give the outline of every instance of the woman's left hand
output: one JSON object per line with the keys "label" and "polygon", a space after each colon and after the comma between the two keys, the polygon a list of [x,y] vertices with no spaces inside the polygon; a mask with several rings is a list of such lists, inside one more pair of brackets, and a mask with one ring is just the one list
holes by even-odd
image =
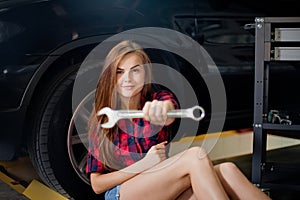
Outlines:
{"label": "woman's left hand", "polygon": [[143,110],[145,117],[146,120],[151,122],[152,124],[157,125],[163,126],[171,124],[174,120],[173,118],[168,118],[167,116],[167,112],[174,109],[174,105],[173,104],[170,100],[162,101],[153,100],[152,102],[146,102],[143,108]]}

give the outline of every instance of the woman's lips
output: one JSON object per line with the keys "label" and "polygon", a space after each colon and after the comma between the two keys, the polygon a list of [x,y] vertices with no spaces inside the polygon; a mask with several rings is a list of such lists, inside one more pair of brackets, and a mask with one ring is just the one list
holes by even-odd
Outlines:
{"label": "woman's lips", "polygon": [[126,90],[131,90],[135,87],[133,85],[130,85],[126,86],[122,86],[122,88],[124,88]]}

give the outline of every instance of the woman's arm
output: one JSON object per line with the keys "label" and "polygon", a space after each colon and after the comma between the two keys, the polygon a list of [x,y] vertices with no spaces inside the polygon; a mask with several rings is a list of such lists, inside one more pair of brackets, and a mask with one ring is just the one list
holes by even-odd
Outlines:
{"label": "woman's arm", "polygon": [[91,186],[95,193],[99,194],[105,192],[105,191],[130,179],[157,164],[166,159],[166,146],[165,146],[167,142],[163,142],[158,144],[151,147],[145,157],[139,161],[121,170],[105,174],[103,174],[96,172],[92,172],[90,175]]}

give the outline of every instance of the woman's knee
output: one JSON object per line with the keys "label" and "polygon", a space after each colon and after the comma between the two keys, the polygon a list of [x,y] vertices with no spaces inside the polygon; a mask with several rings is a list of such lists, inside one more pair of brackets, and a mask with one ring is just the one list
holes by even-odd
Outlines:
{"label": "woman's knee", "polygon": [[215,169],[216,169],[218,173],[222,174],[223,176],[227,174],[229,174],[236,173],[238,169],[238,168],[234,163],[230,162],[225,162],[220,164],[216,166],[215,165]]}
{"label": "woman's knee", "polygon": [[204,148],[200,147],[192,147],[190,148],[185,152],[184,157],[190,161],[194,161],[193,160],[197,161],[201,160],[206,161],[204,160],[209,160],[207,153]]}

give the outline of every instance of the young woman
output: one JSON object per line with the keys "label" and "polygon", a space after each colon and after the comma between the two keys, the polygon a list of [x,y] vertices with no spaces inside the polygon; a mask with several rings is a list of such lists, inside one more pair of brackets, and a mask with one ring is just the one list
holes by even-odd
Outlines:
{"label": "young woman", "polygon": [[[151,78],[150,61],[147,55],[138,44],[130,41],[123,41],[117,45],[110,51],[105,60],[103,72],[99,80],[95,98],[94,110],[91,115],[89,123],[89,148],[87,172],[90,176],[91,185],[96,194],[105,193],[105,200],[139,200],[198,199],[215,199],[219,200],[226,199],[257,199],[261,200],[269,198],[249,181],[233,163],[223,163],[214,167],[205,150],[199,147],[193,147],[167,159],[166,145],[169,141],[170,135],[169,127],[175,120],[167,117],[167,112],[178,108],[178,104],[172,94],[166,91],[153,92],[150,82]],[[106,115],[96,116],[95,112],[107,106],[113,109],[141,109],[145,115],[145,119],[120,120],[116,126],[110,129],[104,129],[99,126],[107,121]]]}

